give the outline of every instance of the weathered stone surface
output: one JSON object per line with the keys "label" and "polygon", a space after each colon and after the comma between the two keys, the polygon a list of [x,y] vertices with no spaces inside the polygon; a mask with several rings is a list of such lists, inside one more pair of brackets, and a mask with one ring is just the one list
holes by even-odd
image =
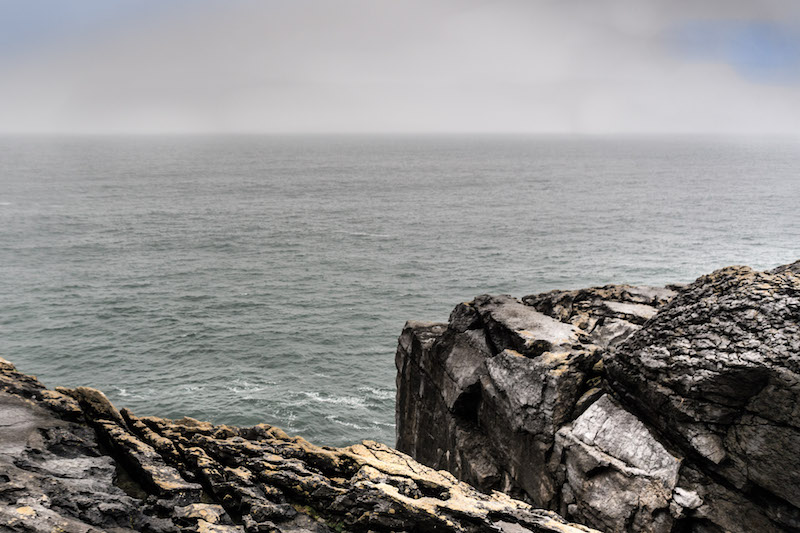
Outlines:
{"label": "weathered stone surface", "polygon": [[495,353],[507,349],[512,349],[526,356],[534,357],[544,352],[566,349],[586,341],[584,333],[578,328],[550,317],[534,309],[507,295],[499,296],[482,295],[476,298],[471,304],[480,316],[481,322]]}
{"label": "weathered stone surface", "polygon": [[503,490],[550,508],[559,508],[560,474],[546,466],[559,428],[582,412],[603,393],[600,385],[603,349],[634,331],[674,294],[674,290],[625,286],[610,286],[580,291],[557,291],[523,298],[523,303],[508,296],[481,296],[455,307],[448,324],[407,323],[400,338],[396,361],[398,370],[397,401],[398,448],[426,464],[452,471],[456,476],[485,490]]}
{"label": "weathered stone surface", "polygon": [[645,287],[625,285],[606,285],[608,286],[570,291],[555,291],[523,297],[522,302],[560,321],[572,324],[589,333],[594,344],[607,348],[620,342],[648,320],[654,316],[658,309],[672,299],[675,294],[675,287],[668,288]]}
{"label": "weathered stone surface", "polygon": [[666,436],[688,457],[692,458],[702,470],[722,478],[726,485],[756,500],[767,501],[776,514],[796,519],[800,501],[800,350],[800,279],[792,265],[769,272],[758,272],[746,267],[729,267],[700,278],[685,289],[645,327],[627,340],[607,362],[609,377],[614,390]]}
{"label": "weathered stone surface", "polygon": [[571,424],[564,427],[558,433],[558,453],[563,454],[560,459],[566,467],[566,478],[562,493],[570,494],[570,500],[564,502],[571,515],[584,517],[587,522],[602,523],[606,531],[671,531],[673,523],[669,511],[673,490],[677,485],[681,459],[669,453],[644,424],[606,394],[593,404]]}
{"label": "weathered stone surface", "polygon": [[[247,428],[214,425],[188,418],[173,420],[136,416],[128,410],[117,411],[100,391],[89,389],[62,390],[54,399],[35,378],[18,373],[7,360],[0,365],[0,531],[24,532],[119,533],[138,531],[152,533],[312,533],[392,531],[479,533],[485,531],[586,533],[594,530],[567,522],[553,512],[535,509],[502,493],[485,494],[455,479],[451,474],[421,465],[395,449],[369,441],[345,448],[318,447],[266,424]],[[73,420],[77,408],[82,419]]]}
{"label": "weathered stone surface", "polygon": [[793,263],[785,265],[782,265],[772,270],[768,271],[769,273],[774,274],[778,274],[786,272],[791,272],[795,274],[800,274],[800,260]]}
{"label": "weathered stone surface", "polygon": [[764,273],[734,266],[700,278],[692,285],[657,288],[616,285],[573,291],[554,291],[522,298],[482,296],[456,307],[447,323],[422,327],[408,323],[398,346],[398,448],[429,465],[445,469],[483,489],[499,489],[608,532],[701,532],[800,531],[800,326],[800,261]]}
{"label": "weathered stone surface", "polygon": [[115,466],[110,457],[100,454],[94,433],[89,427],[60,419],[38,402],[5,392],[0,392],[0,531],[85,533],[104,530],[127,531],[175,531],[171,526],[145,513],[145,507],[114,484]]}

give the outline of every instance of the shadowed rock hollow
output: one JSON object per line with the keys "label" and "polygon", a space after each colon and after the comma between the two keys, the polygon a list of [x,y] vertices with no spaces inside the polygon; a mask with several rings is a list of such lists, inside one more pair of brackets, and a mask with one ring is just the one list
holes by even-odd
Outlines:
{"label": "shadowed rock hollow", "polygon": [[517,300],[508,296],[482,296],[454,308],[448,324],[408,322],[400,338],[396,360],[398,371],[398,449],[435,468],[442,468],[484,490],[501,490],[539,506],[556,510],[567,518],[610,532],[800,532],[800,261],[763,273],[744,267],[729,267],[702,277],[686,287],[653,288],[618,285],[574,291],[554,291]]}

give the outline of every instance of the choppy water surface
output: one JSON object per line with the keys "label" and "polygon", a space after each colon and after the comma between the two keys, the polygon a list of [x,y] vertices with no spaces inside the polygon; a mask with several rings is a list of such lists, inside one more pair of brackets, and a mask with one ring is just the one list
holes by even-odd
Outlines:
{"label": "choppy water surface", "polygon": [[800,258],[800,145],[791,142],[683,140],[412,137],[154,138],[2,139],[0,149],[0,354],[50,385],[87,385],[103,389],[115,403],[140,413],[176,417],[187,415],[220,423],[272,423],[321,443],[342,445],[365,438],[394,443],[394,354],[396,339],[406,319],[445,320],[454,304],[484,292],[522,294],[618,282],[657,284],[685,282],[721,266],[740,263],[765,268]]}

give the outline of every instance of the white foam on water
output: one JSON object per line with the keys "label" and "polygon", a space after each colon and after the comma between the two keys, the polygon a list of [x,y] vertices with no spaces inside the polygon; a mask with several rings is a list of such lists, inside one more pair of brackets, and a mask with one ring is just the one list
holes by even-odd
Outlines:
{"label": "white foam on water", "polygon": [[351,396],[338,396],[326,397],[315,391],[301,391],[300,394],[314,401],[322,403],[340,405],[346,405],[356,407],[360,407],[365,405],[365,399],[363,398]]}
{"label": "white foam on water", "polygon": [[261,384],[254,384],[242,379],[235,379],[232,385],[225,386],[226,390],[239,394],[259,392],[266,390],[270,385],[274,385],[274,383],[269,382]]}
{"label": "white foam on water", "polygon": [[362,426],[355,423],[346,421],[341,419],[335,415],[326,415],[325,418],[326,419],[340,425],[351,428],[359,430],[368,430],[372,428],[366,426]]}
{"label": "white foam on water", "polygon": [[394,399],[396,395],[394,389],[384,389],[366,386],[358,387],[358,391],[367,393],[374,398],[383,400]]}

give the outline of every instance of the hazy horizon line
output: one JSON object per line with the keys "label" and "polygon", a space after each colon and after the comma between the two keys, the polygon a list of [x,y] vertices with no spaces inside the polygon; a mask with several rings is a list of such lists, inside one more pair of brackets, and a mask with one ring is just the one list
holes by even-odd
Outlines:
{"label": "hazy horizon line", "polygon": [[736,131],[730,132],[608,132],[559,132],[533,131],[529,132],[513,131],[332,131],[220,131],[117,132],[24,132],[0,131],[0,138],[84,138],[107,137],[127,138],[162,137],[537,137],[560,138],[631,138],[635,137],[648,138],[707,138],[730,139],[767,139],[800,140],[800,134],[747,132]]}

